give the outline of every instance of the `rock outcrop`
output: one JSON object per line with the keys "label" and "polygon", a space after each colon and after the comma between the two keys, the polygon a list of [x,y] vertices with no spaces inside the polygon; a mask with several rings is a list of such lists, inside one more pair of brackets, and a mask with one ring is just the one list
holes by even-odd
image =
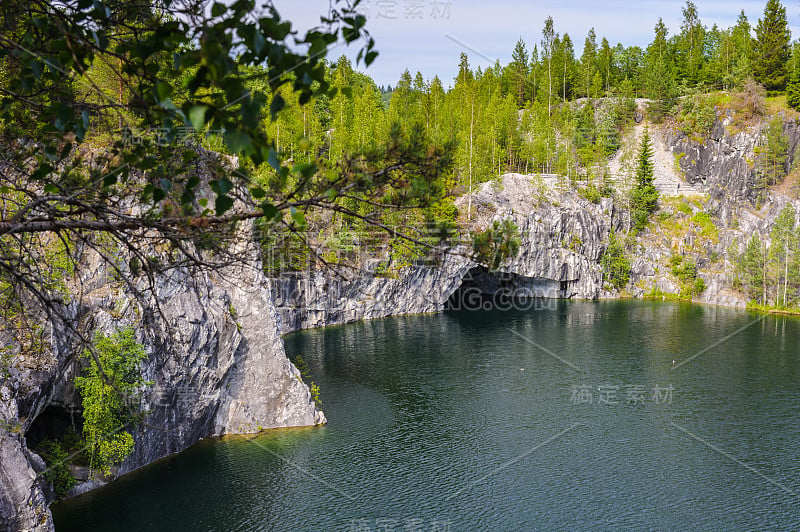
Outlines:
{"label": "rock outcrop", "polygon": [[[108,331],[132,324],[149,355],[143,369],[145,379],[152,382],[140,406],[148,413],[143,423],[132,429],[136,447],[116,473],[123,474],[187,447],[205,437],[288,426],[315,425],[326,422],[295,367],[286,358],[280,336],[292,331],[401,314],[435,312],[466,302],[482,304],[482,298],[504,292],[513,297],[586,298],[616,297],[604,283],[601,262],[611,231],[623,232],[630,225],[624,211],[609,197],[592,204],[556,178],[509,174],[456,201],[469,231],[485,230],[494,220],[511,218],[520,229],[520,251],[497,272],[489,272],[471,259],[468,245],[459,245],[433,262],[404,268],[390,275],[377,275],[366,265],[363,271],[344,278],[321,271],[298,273],[267,280],[258,268],[233,267],[210,274],[177,269],[159,277],[150,303],[137,302],[97,263],[87,265],[82,281],[89,290],[66,309],[83,331]],[[47,506],[52,496],[41,476],[45,463],[28,449],[26,438],[49,407],[76,408],[79,400],[70,381],[79,371],[78,348],[70,332],[50,324],[51,358],[35,367],[15,358],[0,389],[0,528],[4,530],[51,530],[53,524]],[[754,208],[755,178],[751,163],[758,132],[728,134],[721,122],[710,139],[701,143],[676,133],[659,132],[676,155],[689,184],[710,196],[691,208],[713,215],[719,236],[705,247],[697,263],[706,288],[699,301],[742,307],[744,297],[732,289],[730,246],[754,234],[768,235],[770,224],[790,199],[774,194],[761,208]],[[698,248],[696,233],[668,236],[651,229],[634,241],[629,293],[638,297],[655,289],[674,294],[681,288],[666,266],[671,255]],[[800,139],[795,124],[786,123],[791,153]],[[702,257],[718,255],[716,262]]]}
{"label": "rock outcrop", "polygon": [[[135,449],[115,473],[121,475],[189,446],[206,437],[235,433],[253,433],[269,428],[325,424],[324,413],[317,409],[297,369],[285,357],[269,282],[257,267],[230,268],[210,274],[175,270],[159,278],[150,306],[142,308],[120,288],[110,288],[100,264],[87,269],[97,286],[83,298],[75,320],[93,330],[108,332],[125,325],[135,325],[138,339],[149,353],[142,369],[144,378],[153,384],[144,393],[141,405],[147,416],[138,426],[125,428],[134,435]],[[45,464],[28,450],[25,435],[42,412],[54,405],[78,407],[78,401],[71,380],[79,369],[75,344],[56,342],[49,371],[20,370],[1,388],[4,428],[0,433],[0,530],[51,530],[48,489],[41,477]]]}
{"label": "rock outcrop", "polygon": [[[720,119],[716,121],[708,138],[700,139],[693,138],[681,132],[668,130],[664,133],[667,144],[675,156],[687,183],[709,193],[712,198],[727,205],[757,204],[760,192],[756,167],[756,148],[763,143],[763,135],[766,124],[761,123],[739,131],[732,131],[733,116],[728,112]],[[787,142],[786,158],[783,162],[784,170],[788,173],[795,161],[795,152],[800,142],[800,131],[795,120],[784,121],[783,133]]]}

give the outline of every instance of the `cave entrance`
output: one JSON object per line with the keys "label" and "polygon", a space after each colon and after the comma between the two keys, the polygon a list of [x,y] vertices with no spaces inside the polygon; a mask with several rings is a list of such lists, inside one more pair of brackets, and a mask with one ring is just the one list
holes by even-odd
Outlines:
{"label": "cave entrance", "polygon": [[83,422],[81,411],[77,408],[51,404],[44,409],[36,418],[27,431],[25,435],[28,447],[32,449],[37,449],[41,447],[41,443],[46,440],[60,441],[67,435],[77,435],[81,434]]}
{"label": "cave entrance", "polygon": [[445,306],[445,310],[528,310],[532,308],[550,308],[560,296],[560,282],[548,279],[534,279],[506,272],[492,272],[483,267],[479,266],[471,269],[464,277],[460,286],[450,296]]}

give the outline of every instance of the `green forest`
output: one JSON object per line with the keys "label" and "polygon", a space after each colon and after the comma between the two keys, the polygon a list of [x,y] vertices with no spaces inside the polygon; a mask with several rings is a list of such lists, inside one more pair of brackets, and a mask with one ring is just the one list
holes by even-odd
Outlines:
{"label": "green forest", "polygon": [[[634,212],[634,230],[642,230],[656,205],[653,190],[644,198],[634,153],[626,175],[610,175],[607,160],[619,150],[624,131],[639,121],[666,122],[700,142],[709,134],[721,109],[734,109],[737,128],[766,115],[800,106],[800,42],[791,40],[785,7],[776,0],[768,0],[758,21],[749,21],[742,11],[732,28],[708,27],[691,0],[681,8],[682,25],[672,33],[659,18],[648,46],[625,46],[589,30],[581,46],[547,17],[537,38],[515,43],[509,64],[476,69],[462,52],[455,80],[428,79],[406,70],[392,88],[380,87],[347,58],[326,58],[337,38],[359,47],[358,61],[366,66],[379,55],[357,5],[334,9],[326,27],[311,30],[301,39],[273,8],[262,18],[252,18],[253,2],[215,3],[208,19],[170,2],[145,6],[128,2],[101,3],[79,0],[51,5],[45,2],[21,3],[3,13],[0,132],[13,165],[26,171],[4,174],[4,209],[16,223],[0,223],[6,256],[30,259],[2,263],[8,297],[33,288],[45,302],[78,260],[75,253],[81,242],[111,259],[115,246],[134,255],[126,264],[116,264],[121,277],[177,263],[151,251],[152,233],[157,232],[176,254],[199,264],[201,251],[224,251],[236,222],[255,220],[267,273],[360,261],[357,253],[390,254],[374,273],[387,275],[421,257],[437,242],[457,236],[474,214],[455,207],[456,197],[507,172],[556,174],[562,187],[574,186],[592,202],[609,195]],[[780,130],[758,152],[757,168],[765,190],[785,177]],[[137,198],[142,216],[127,218],[118,198]],[[53,240],[46,231],[65,226],[69,237]],[[31,201],[47,212],[32,218]],[[46,266],[30,264],[47,255]],[[26,277],[41,280],[27,286]]]}

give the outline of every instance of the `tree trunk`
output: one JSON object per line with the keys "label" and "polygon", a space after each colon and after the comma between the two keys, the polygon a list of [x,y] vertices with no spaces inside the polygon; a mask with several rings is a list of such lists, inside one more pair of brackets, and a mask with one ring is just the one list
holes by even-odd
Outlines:
{"label": "tree trunk", "polygon": [[469,167],[469,181],[468,192],[469,196],[468,203],[468,221],[472,220],[471,219],[472,190],[472,178],[473,168],[472,164],[473,154],[473,137],[474,115],[474,93],[473,95],[471,109],[470,137]]}

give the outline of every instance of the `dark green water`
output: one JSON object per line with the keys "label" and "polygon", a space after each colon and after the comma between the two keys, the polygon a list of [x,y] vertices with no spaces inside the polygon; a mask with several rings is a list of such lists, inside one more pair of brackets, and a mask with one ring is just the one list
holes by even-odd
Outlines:
{"label": "dark green water", "polygon": [[207,441],[96,491],[53,507],[57,530],[248,530],[800,530],[800,320],[695,305],[634,301],[560,302],[553,308],[520,312],[457,312],[431,316],[395,318],[286,336],[289,356],[300,354],[310,363],[330,423],[324,428],[277,431],[254,439]]}

